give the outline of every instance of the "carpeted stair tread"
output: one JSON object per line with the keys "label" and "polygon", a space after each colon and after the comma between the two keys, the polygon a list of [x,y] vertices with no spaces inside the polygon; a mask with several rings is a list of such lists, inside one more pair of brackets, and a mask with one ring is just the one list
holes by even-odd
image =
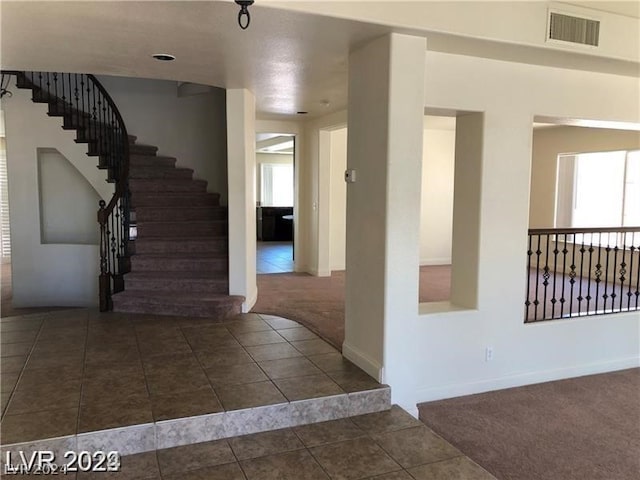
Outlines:
{"label": "carpeted stair tread", "polygon": [[188,168],[177,168],[174,166],[166,166],[159,165],[155,166],[130,166],[130,179],[179,179],[192,180],[193,170]]}
{"label": "carpeted stair tread", "polygon": [[160,303],[166,303],[168,299],[173,302],[185,304],[211,302],[212,303],[231,303],[238,300],[244,301],[244,297],[217,294],[205,295],[198,293],[197,294],[191,293],[178,292],[171,293],[151,291],[141,290],[129,290],[118,293],[119,298],[144,298],[147,302]]}
{"label": "carpeted stair tread", "polygon": [[137,193],[180,192],[188,193],[195,192],[200,192],[204,193],[206,190],[207,181],[195,179],[169,178],[131,178],[129,182],[130,189],[133,195]]}
{"label": "carpeted stair tread", "polygon": [[149,279],[153,278],[164,279],[178,279],[183,280],[187,279],[200,280],[216,280],[225,283],[228,281],[228,277],[219,273],[208,271],[144,271],[142,272],[132,272],[128,273],[126,278],[127,280],[134,279]]}
{"label": "carpeted stair tread", "polygon": [[132,207],[135,208],[142,206],[180,206],[190,206],[194,205],[211,206],[215,206],[219,205],[220,195],[215,193],[201,192],[165,192],[161,193],[148,191],[146,192],[132,192]]}
{"label": "carpeted stair tread", "polygon": [[159,147],[155,146],[147,145],[135,143],[129,145],[129,153],[131,154],[148,155],[155,156],[155,155]]}
{"label": "carpeted stair tread", "polygon": [[223,254],[214,253],[192,252],[184,252],[180,253],[174,253],[170,254],[160,253],[145,253],[136,255],[136,258],[158,258],[181,259],[187,259],[200,258],[204,260],[211,259],[227,259],[227,255]]}
{"label": "carpeted stair tread", "polygon": [[127,290],[113,295],[114,312],[149,313],[165,315],[176,315],[225,318],[241,313],[241,307],[244,297],[221,294],[213,294],[193,293],[189,294],[139,290]]}
{"label": "carpeted stair tread", "polygon": [[157,166],[166,167],[174,167],[176,163],[176,158],[167,156],[154,156],[146,155],[130,154],[130,168],[143,167],[153,167]]}
{"label": "carpeted stair tread", "polygon": [[226,207],[211,205],[199,205],[197,206],[142,206],[132,209],[135,219],[140,222],[167,221],[171,222],[178,221],[216,221],[227,220],[228,211]]}

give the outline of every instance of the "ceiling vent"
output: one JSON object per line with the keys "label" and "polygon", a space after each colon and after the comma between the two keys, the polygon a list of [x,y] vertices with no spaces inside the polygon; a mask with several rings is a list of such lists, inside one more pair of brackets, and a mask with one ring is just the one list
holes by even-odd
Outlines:
{"label": "ceiling vent", "polygon": [[596,47],[599,45],[599,39],[600,21],[586,18],[573,16],[561,13],[549,11],[548,34],[547,40],[566,42]]}

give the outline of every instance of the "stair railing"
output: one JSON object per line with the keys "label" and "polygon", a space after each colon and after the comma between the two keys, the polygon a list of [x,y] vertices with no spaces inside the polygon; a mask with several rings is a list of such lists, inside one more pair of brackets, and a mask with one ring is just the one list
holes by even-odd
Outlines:
{"label": "stair railing", "polygon": [[527,288],[525,306],[525,323],[582,316],[597,315],[640,310],[640,227],[608,227],[604,228],[564,228],[530,229],[527,252],[528,262]]}
{"label": "stair railing", "polygon": [[130,194],[128,182],[129,170],[129,139],[121,114],[107,91],[93,75],[72,73],[2,71],[3,75],[9,74],[16,75],[18,88],[28,88],[32,90],[34,103],[48,103],[48,115],[63,117],[63,129],[76,131],[76,143],[88,143],[88,156],[98,156],[98,167],[107,170],[107,181],[115,184],[115,192],[108,204],[100,199],[97,215],[100,232],[100,250],[99,303],[101,311],[112,310],[112,294],[124,289],[123,275],[130,270],[129,254]]}

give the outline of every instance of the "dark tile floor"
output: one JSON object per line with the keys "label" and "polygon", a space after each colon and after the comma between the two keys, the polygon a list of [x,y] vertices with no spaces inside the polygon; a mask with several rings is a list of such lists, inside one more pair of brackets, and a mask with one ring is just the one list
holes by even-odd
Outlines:
{"label": "dark tile floor", "polygon": [[210,319],[105,313],[84,309],[64,311],[1,319],[2,421],[2,442],[7,444],[225,411],[378,388],[380,384],[343,358],[339,352],[296,322],[268,315],[246,314],[224,321],[214,322]]}
{"label": "dark tile floor", "polygon": [[294,271],[293,252],[293,247],[292,242],[257,242],[257,274],[281,273]]}
{"label": "dark tile floor", "polygon": [[492,476],[422,424],[398,407],[393,407],[390,411],[382,412],[292,428],[138,454],[122,457],[120,472],[111,474],[78,474],[78,480],[103,478],[184,480],[199,479],[224,480],[345,480],[366,479],[389,480],[492,480]]}

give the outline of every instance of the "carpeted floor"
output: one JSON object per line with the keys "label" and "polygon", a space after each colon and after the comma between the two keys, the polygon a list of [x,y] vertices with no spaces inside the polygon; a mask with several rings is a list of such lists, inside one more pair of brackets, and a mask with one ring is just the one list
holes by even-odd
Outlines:
{"label": "carpeted floor", "polygon": [[[307,274],[293,273],[257,275],[258,299],[252,312],[272,314],[291,319],[303,324],[328,341],[336,348],[341,349],[344,338],[345,292],[345,271],[336,271],[329,277],[315,277]],[[450,266],[420,267],[420,302],[440,301],[447,300],[450,294],[451,270]]]}
{"label": "carpeted floor", "polygon": [[637,480],[640,476],[640,369],[635,368],[607,374],[589,376],[427,403],[419,405],[421,420],[468,456],[502,480]]}

